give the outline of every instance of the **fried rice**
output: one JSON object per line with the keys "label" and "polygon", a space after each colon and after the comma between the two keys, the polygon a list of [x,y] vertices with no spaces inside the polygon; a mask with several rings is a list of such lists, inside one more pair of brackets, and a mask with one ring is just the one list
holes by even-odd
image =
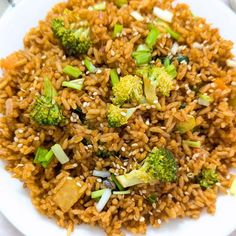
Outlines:
{"label": "fried rice", "polygon": [[[145,233],[149,224],[157,228],[172,219],[189,217],[196,220],[205,208],[210,215],[215,213],[217,194],[227,194],[233,178],[228,169],[236,166],[236,119],[234,107],[229,104],[236,91],[236,69],[230,67],[228,61],[233,59],[231,51],[233,44],[220,36],[218,30],[213,28],[202,18],[194,16],[186,4],[174,4],[169,0],[129,0],[128,4],[118,8],[113,1],[106,1],[106,8],[102,11],[91,11],[87,9],[97,3],[93,0],[69,0],[68,2],[57,4],[39,24],[28,32],[24,39],[24,49],[14,53],[1,60],[0,65],[4,72],[0,82],[0,111],[3,115],[0,119],[0,158],[5,161],[7,170],[11,172],[13,177],[19,179],[28,190],[33,204],[40,213],[55,220],[58,225],[72,231],[74,226],[82,224],[97,225],[104,229],[107,235],[124,235],[123,228],[133,233]],[[109,76],[110,68],[116,68],[121,76],[133,74],[137,66],[131,55],[138,45],[143,43],[149,31],[148,24],[158,18],[152,13],[155,6],[173,13],[172,29],[182,35],[178,42],[167,34],[163,34],[158,39],[151,55],[156,58],[173,57],[179,54],[189,57],[189,63],[180,63],[173,61],[177,71],[176,83],[169,96],[159,96],[160,110],[156,109],[154,105],[141,106],[129,120],[127,124],[119,128],[110,128],[107,121],[107,106],[111,103],[112,89]],[[103,210],[99,213],[96,208],[96,201],[90,197],[92,192],[104,188],[104,179],[92,175],[93,170],[106,170],[117,175],[128,173],[144,160],[153,147],[166,147],[172,152],[179,166],[177,181],[172,183],[154,183],[137,185],[131,188],[130,194],[112,195]],[[81,19],[88,22],[91,28],[92,45],[87,53],[95,65],[100,68],[96,73],[85,73],[86,69],[82,62],[83,56],[67,56],[51,29],[51,21],[56,18],[62,18],[67,26]],[[50,78],[58,94],[56,100],[62,109],[64,115],[69,122],[61,126],[45,126],[36,124],[30,117],[30,110],[37,96],[41,93],[45,76]],[[67,180],[72,178],[87,187],[83,195],[70,209],[65,211],[57,204],[55,197]],[[69,162],[61,165],[55,157],[47,168],[33,162],[38,147],[49,147],[58,142],[69,157]],[[67,65],[77,66],[84,74],[84,88],[79,91],[60,86],[67,76],[62,69]],[[216,168],[220,181],[210,188],[204,189],[195,180],[203,168]],[[195,116],[197,128],[182,134],[176,131],[176,123],[186,120],[187,115]],[[201,93],[209,93],[214,100],[207,106],[198,105],[197,87]],[[122,35],[116,38],[112,37],[113,27],[118,23],[123,25]],[[183,144],[183,140],[201,141],[201,148],[193,148]],[[73,111],[79,107],[82,111],[88,123],[84,124]],[[109,157],[97,156],[98,150],[106,150],[112,153]],[[142,15],[142,20],[134,18],[131,13],[135,11]],[[156,202],[150,202],[149,198],[152,194],[156,194]]]}

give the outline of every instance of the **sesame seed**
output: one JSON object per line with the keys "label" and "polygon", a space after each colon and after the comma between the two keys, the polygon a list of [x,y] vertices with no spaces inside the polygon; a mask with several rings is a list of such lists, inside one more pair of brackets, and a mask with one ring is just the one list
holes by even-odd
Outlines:
{"label": "sesame seed", "polygon": [[192,47],[198,49],[202,49],[203,47],[203,45],[197,42],[194,42],[192,45]]}
{"label": "sesame seed", "polygon": [[78,165],[79,164],[75,163],[74,162],[73,167],[77,167]]}
{"label": "sesame seed", "polygon": [[96,73],[98,74],[102,73],[102,71],[99,67],[99,69],[97,69]]}
{"label": "sesame seed", "polygon": [[21,143],[16,146],[19,148],[23,147],[23,144]]}
{"label": "sesame seed", "polygon": [[159,219],[157,220],[158,224],[161,224],[162,223],[161,219]]}
{"label": "sesame seed", "polygon": [[189,192],[185,191],[184,194],[186,195],[190,195]]}
{"label": "sesame seed", "polygon": [[101,183],[102,181],[102,179],[98,178],[97,177],[97,182]]}
{"label": "sesame seed", "polygon": [[17,137],[14,137],[14,142],[18,142],[19,141]]}
{"label": "sesame seed", "polygon": [[91,72],[88,71],[87,70],[85,74],[87,75]]}
{"label": "sesame seed", "polygon": [[232,177],[229,175],[227,175],[226,178],[228,180]]}
{"label": "sesame seed", "polygon": [[128,162],[124,162],[124,166],[128,166]]}
{"label": "sesame seed", "polygon": [[236,81],[234,81],[232,82],[231,83],[232,86],[236,86]]}
{"label": "sesame seed", "polygon": [[68,180],[72,180],[73,178],[68,176],[67,179]]}
{"label": "sesame seed", "polygon": [[77,182],[76,185],[80,187],[82,186],[80,182]]}
{"label": "sesame seed", "polygon": [[150,121],[148,120],[146,120],[145,124],[148,125],[150,125]]}
{"label": "sesame seed", "polygon": [[145,194],[148,192],[146,190],[142,190],[142,193]]}
{"label": "sesame seed", "polygon": [[140,222],[144,222],[145,220],[145,219],[142,215],[139,220]]}
{"label": "sesame seed", "polygon": [[120,113],[122,116],[126,116],[127,115],[126,112],[122,112]]}
{"label": "sesame seed", "polygon": [[82,180],[86,178],[82,175],[79,176]]}
{"label": "sesame seed", "polygon": [[94,92],[93,95],[94,96],[98,95],[98,93],[96,92]]}
{"label": "sesame seed", "polygon": [[150,210],[149,213],[150,215],[154,215],[153,214]]}
{"label": "sesame seed", "polygon": [[39,140],[39,137],[35,137],[34,140],[37,141]]}
{"label": "sesame seed", "polygon": [[140,148],[140,152],[143,152],[145,150],[142,148]]}
{"label": "sesame seed", "polygon": [[115,56],[115,51],[113,50],[111,50],[111,56]]}
{"label": "sesame seed", "polygon": [[89,148],[91,148],[94,147],[90,144],[86,146]]}
{"label": "sesame seed", "polygon": [[117,73],[120,74],[121,73],[121,69],[119,68],[117,68]]}
{"label": "sesame seed", "polygon": [[121,147],[121,151],[125,152],[126,150],[126,148],[125,147]]}
{"label": "sesame seed", "polygon": [[153,208],[156,208],[156,203],[154,203],[152,204]]}
{"label": "sesame seed", "polygon": [[23,167],[25,165],[23,164],[20,163],[19,165],[18,163],[16,167]]}
{"label": "sesame seed", "polygon": [[160,128],[165,130],[167,128],[163,126],[160,126],[162,127]]}
{"label": "sesame seed", "polygon": [[216,186],[220,187],[221,185],[221,183],[216,183]]}
{"label": "sesame seed", "polygon": [[176,55],[176,54],[178,51],[178,47],[179,47],[178,43],[175,42],[172,47],[171,50],[170,50],[172,55]]}
{"label": "sesame seed", "polygon": [[23,130],[22,129],[18,129],[18,133],[23,133]]}
{"label": "sesame seed", "polygon": [[131,144],[132,147],[137,147],[139,145],[136,143]]}

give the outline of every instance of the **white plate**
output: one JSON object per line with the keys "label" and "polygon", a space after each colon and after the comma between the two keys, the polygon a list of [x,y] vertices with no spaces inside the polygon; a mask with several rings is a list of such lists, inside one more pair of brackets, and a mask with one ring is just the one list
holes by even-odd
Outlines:
{"label": "white plate", "polygon": [[[2,161],[0,163],[0,210],[10,221],[18,229],[26,236],[65,236],[65,230],[60,228],[51,220],[39,215],[31,203],[27,193],[22,187],[22,183],[10,177],[9,173],[4,170]],[[171,221],[170,223],[162,225],[161,229],[154,229],[150,227],[147,234],[149,236],[159,235],[160,236],[168,236],[172,234],[176,236],[196,236],[203,235],[226,236],[232,232],[236,227],[235,215],[236,213],[236,198],[228,196],[226,197],[219,197],[217,203],[217,211],[214,217],[205,214],[197,221],[187,219]],[[24,0],[15,8],[4,15],[0,21],[0,57],[3,57],[15,50],[22,48],[22,40],[26,32],[32,27],[37,25],[38,20],[43,19],[48,11],[59,0],[42,0],[38,1]],[[226,38],[231,40],[236,44],[236,33],[235,29],[236,17],[232,11],[219,1],[215,0],[195,1],[197,0],[183,0],[191,5],[194,14],[205,17],[210,22],[221,30],[221,34]],[[100,236],[105,235],[103,231],[98,228],[94,228],[83,225],[76,228],[74,235],[89,236],[93,235]],[[236,46],[233,51],[236,52]]]}

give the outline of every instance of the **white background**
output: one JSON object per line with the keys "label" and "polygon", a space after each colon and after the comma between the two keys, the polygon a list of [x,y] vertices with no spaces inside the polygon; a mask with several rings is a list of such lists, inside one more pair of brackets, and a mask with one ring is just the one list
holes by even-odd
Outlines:
{"label": "white background", "polygon": [[[0,236],[24,236],[8,222],[0,212]],[[7,0],[0,0],[0,17],[3,12],[7,4],[6,5]],[[235,232],[230,235],[232,236],[236,236],[236,232]],[[228,1],[226,0],[220,0],[223,1],[227,4]],[[48,235],[44,235],[42,236],[46,236]],[[0,190],[3,191],[5,190]]]}

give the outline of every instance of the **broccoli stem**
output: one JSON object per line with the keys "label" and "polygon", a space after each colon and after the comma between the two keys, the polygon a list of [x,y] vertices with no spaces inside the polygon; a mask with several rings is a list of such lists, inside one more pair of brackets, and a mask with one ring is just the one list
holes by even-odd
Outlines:
{"label": "broccoli stem", "polygon": [[57,94],[57,93],[51,82],[48,77],[45,77],[44,80],[44,93],[43,91],[44,96],[52,99],[53,98],[58,95]]}

